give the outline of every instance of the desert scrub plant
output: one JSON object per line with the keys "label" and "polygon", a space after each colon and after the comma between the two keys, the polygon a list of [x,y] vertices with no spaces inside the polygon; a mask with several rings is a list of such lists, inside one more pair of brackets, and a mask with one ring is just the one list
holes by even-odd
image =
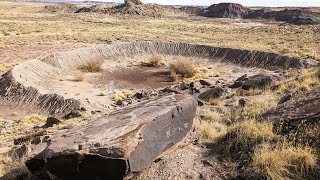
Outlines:
{"label": "desert scrub plant", "polygon": [[85,79],[85,73],[84,73],[80,71],[76,71],[73,73],[74,79],[74,81],[79,82],[86,80]]}
{"label": "desert scrub plant", "polygon": [[163,65],[164,65],[164,63],[163,56],[156,54],[152,54],[148,59],[147,61],[141,63],[142,66],[153,67],[159,67]]}
{"label": "desert scrub plant", "polygon": [[315,171],[317,164],[317,156],[315,152],[312,148],[296,145],[294,146],[287,142],[281,142],[273,146],[269,144],[263,144],[262,146],[255,149],[252,159],[252,161],[247,171],[248,176],[259,177],[266,179],[308,179],[308,175],[311,175],[313,171]]}
{"label": "desert scrub plant", "polygon": [[175,72],[178,76],[179,75],[184,78],[190,78],[196,74],[196,69],[192,63],[191,62],[191,61],[179,59],[177,60],[176,60],[172,63],[169,66],[169,70],[170,68],[171,72]]}
{"label": "desert scrub plant", "polygon": [[114,101],[117,101],[122,100],[128,97],[133,95],[135,93],[133,91],[129,90],[124,90],[126,91],[116,93],[114,97]]}
{"label": "desert scrub plant", "polygon": [[77,69],[79,69],[85,72],[95,73],[96,72],[101,72],[102,70],[102,66],[104,62],[104,61],[103,57],[98,57],[94,58],[86,62]]}

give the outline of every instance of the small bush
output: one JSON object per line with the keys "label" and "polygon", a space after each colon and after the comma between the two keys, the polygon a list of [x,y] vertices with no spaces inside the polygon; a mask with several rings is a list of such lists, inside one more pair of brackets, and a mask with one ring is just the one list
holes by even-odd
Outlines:
{"label": "small bush", "polygon": [[102,71],[103,59],[99,58],[95,58],[91,60],[90,60],[83,65],[80,66],[79,69],[85,72],[89,72],[92,73],[96,72],[100,72]]}
{"label": "small bush", "polygon": [[184,78],[189,78],[195,75],[196,73],[196,69],[190,61],[178,60],[174,61],[176,62],[170,64],[169,67],[169,69],[173,72],[174,72],[178,75],[182,76]]}
{"label": "small bush", "polygon": [[151,67],[158,67],[164,65],[163,57],[159,55],[153,54],[146,62],[142,62],[143,67],[144,66]]}

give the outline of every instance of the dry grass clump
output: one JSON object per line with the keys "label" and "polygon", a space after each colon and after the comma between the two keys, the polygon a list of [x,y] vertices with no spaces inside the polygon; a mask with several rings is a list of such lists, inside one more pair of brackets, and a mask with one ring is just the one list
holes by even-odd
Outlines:
{"label": "dry grass clump", "polygon": [[308,174],[316,169],[317,163],[317,157],[314,150],[308,147],[296,146],[291,145],[287,143],[279,143],[273,147],[268,144],[256,149],[253,155],[252,160],[250,167],[247,171],[254,174],[259,177],[260,176],[275,180],[280,179],[307,179]]}
{"label": "dry grass clump", "polygon": [[271,122],[258,122],[254,120],[244,120],[246,121],[239,122],[235,124],[229,129],[229,133],[234,133],[236,138],[235,141],[238,141],[235,143],[250,143],[258,141],[267,141],[275,138],[276,136],[273,131],[273,126]]}
{"label": "dry grass clump", "polygon": [[208,102],[210,105],[215,106],[219,105],[221,100],[219,99],[221,98],[210,98]]}
{"label": "dry grass clump", "polygon": [[205,119],[206,120],[210,122],[219,122],[221,120],[222,116],[223,115],[215,111],[207,111],[204,117]]}
{"label": "dry grass clump", "polygon": [[94,58],[88,61],[84,64],[79,67],[79,69],[85,72],[95,73],[96,72],[101,72],[102,70],[102,66],[104,62],[102,58],[103,57],[96,57],[98,58]]}
{"label": "dry grass clump", "polygon": [[228,131],[227,130],[227,126],[221,123],[217,122],[204,122],[200,127],[201,135],[200,139],[207,141],[205,140],[209,140],[211,142],[216,143],[220,141],[225,137]]}
{"label": "dry grass clump", "polygon": [[19,124],[21,124],[27,126],[40,125],[46,122],[46,117],[36,114],[32,114],[27,116],[26,116],[22,118],[19,122]]}
{"label": "dry grass clump", "polygon": [[256,119],[262,113],[271,108],[276,106],[278,101],[277,100],[277,99],[276,99],[261,98],[250,101],[247,105],[236,110],[231,112],[228,114],[228,118],[235,122],[240,121],[247,119]]}
{"label": "dry grass clump", "polygon": [[177,75],[181,76],[183,78],[189,78],[193,77],[196,73],[196,68],[194,66],[191,62],[192,61],[183,60],[179,59],[169,65],[169,69]]}
{"label": "dry grass clump", "polygon": [[149,57],[149,58],[146,62],[142,62],[141,64],[142,66],[153,67],[159,67],[163,65],[164,65],[164,63],[163,56],[156,54],[154,54]]}
{"label": "dry grass clump", "polygon": [[7,68],[5,65],[1,64],[0,65],[0,73],[5,72]]}

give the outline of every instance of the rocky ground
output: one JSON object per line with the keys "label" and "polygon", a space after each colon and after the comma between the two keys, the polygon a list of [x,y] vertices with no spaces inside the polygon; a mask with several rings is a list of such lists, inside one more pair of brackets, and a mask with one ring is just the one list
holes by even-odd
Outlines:
{"label": "rocky ground", "polygon": [[[55,5],[3,3],[8,8],[0,9],[1,24],[0,41],[1,45],[0,88],[0,176],[5,179],[49,179],[78,177],[94,179],[105,179],[113,174],[115,179],[177,179],[288,179],[296,177],[303,179],[318,179],[318,175],[319,87],[320,71],[316,60],[319,54],[317,26],[281,26],[276,22],[235,19],[213,19],[178,13],[170,7],[144,4],[138,1],[127,1],[124,5],[96,6],[63,4]],[[219,5],[208,8],[224,15],[227,10],[231,18],[248,16],[251,10],[234,4],[223,6]],[[306,15],[310,11],[282,10],[282,14],[289,13]],[[248,31],[257,32],[248,37]],[[202,12],[193,8],[192,12]],[[217,46],[202,46],[204,44]],[[189,44],[175,42],[189,42]]]}

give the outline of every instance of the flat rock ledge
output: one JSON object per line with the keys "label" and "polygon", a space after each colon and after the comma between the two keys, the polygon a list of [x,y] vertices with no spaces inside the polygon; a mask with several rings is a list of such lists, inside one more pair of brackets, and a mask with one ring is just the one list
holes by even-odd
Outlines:
{"label": "flat rock ledge", "polygon": [[32,174],[40,179],[50,179],[48,175],[61,179],[122,179],[131,174],[145,169],[164,152],[168,150],[181,141],[190,133],[195,130],[195,118],[197,102],[194,98],[188,95],[168,95],[143,102],[134,106],[125,108],[107,115],[91,120],[80,126],[75,127],[65,132],[58,134],[47,141],[36,146],[34,150],[29,154],[26,164]]}

